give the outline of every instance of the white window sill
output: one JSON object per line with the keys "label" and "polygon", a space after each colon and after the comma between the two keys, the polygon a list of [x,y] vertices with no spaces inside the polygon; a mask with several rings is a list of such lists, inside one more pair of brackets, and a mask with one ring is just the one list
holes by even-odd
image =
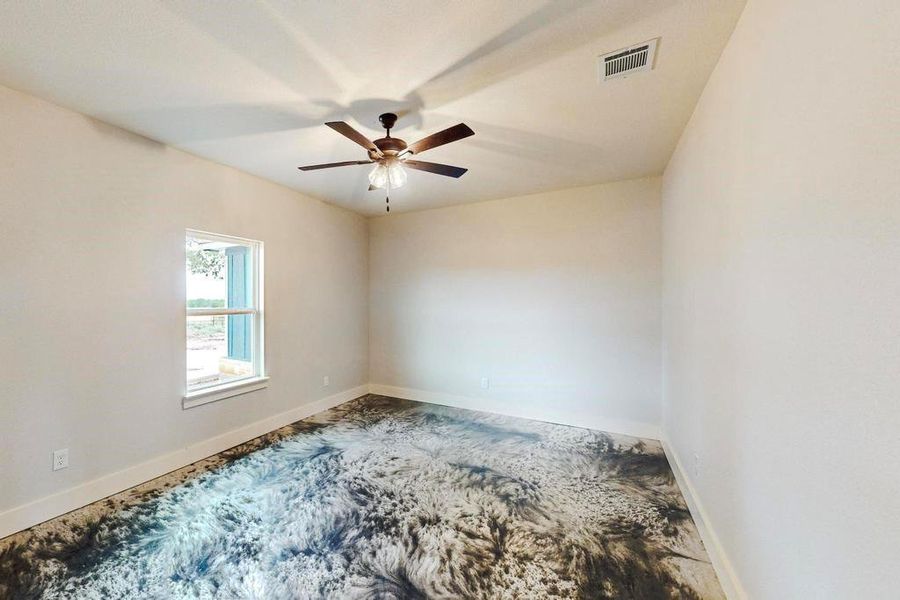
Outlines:
{"label": "white window sill", "polygon": [[269,377],[256,377],[254,378],[212,387],[191,392],[183,397],[183,409],[187,409],[227,398],[244,394],[268,387]]}

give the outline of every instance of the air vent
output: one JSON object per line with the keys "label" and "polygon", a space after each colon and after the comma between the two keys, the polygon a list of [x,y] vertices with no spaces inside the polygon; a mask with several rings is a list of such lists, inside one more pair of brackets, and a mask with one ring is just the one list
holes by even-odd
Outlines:
{"label": "air vent", "polygon": [[633,73],[651,70],[654,64],[655,52],[659,38],[621,49],[602,55],[599,59],[599,77],[601,82],[615,78],[624,77]]}

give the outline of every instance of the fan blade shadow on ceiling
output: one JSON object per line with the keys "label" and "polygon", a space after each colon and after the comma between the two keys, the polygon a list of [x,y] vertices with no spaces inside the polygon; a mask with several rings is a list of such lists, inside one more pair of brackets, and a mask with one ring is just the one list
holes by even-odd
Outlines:
{"label": "fan blade shadow on ceiling", "polygon": [[[229,3],[225,13],[215,3],[177,2],[163,2],[162,6],[196,30],[202,32],[219,45],[254,65],[261,71],[290,89],[306,97],[339,95],[348,89],[354,89],[359,83],[358,77],[329,50],[316,42],[303,30],[302,23],[296,23],[283,16],[265,0],[255,2]],[[265,32],[265,43],[260,44],[260,32]],[[215,18],[210,18],[209,11],[216,11]]]}
{"label": "fan blade shadow on ceiling", "polygon": [[329,100],[275,104],[231,104],[179,107],[166,107],[124,112],[99,114],[95,117],[114,123],[126,123],[145,122],[154,124],[154,136],[169,144],[211,141],[242,136],[298,130],[323,126],[328,121],[351,119],[370,132],[376,132],[372,138],[382,137],[383,132],[378,123],[378,115],[384,112],[395,112],[401,119],[397,131],[412,127],[418,128],[422,126],[421,105],[415,97],[401,100],[381,98],[370,98],[354,101],[345,106]]}
{"label": "fan blade shadow on ceiling", "polygon": [[401,136],[395,134],[413,127],[417,129],[422,128],[423,120],[421,113],[422,106],[421,99],[414,95],[408,95],[401,99],[379,98],[364,98],[355,100],[345,105],[326,99],[312,100],[312,104],[319,108],[326,109],[329,120],[352,119],[365,128],[380,132],[376,137],[382,137],[383,133],[378,118],[382,113],[391,112],[398,116],[397,126],[392,130],[397,138]]}
{"label": "fan blade shadow on ceiling", "polygon": [[[411,95],[419,97],[425,109],[432,110],[535,67],[603,36],[625,25],[631,25],[674,4],[678,0],[645,0],[641,2],[630,0],[617,0],[613,2],[596,2],[592,0],[554,0],[532,13],[437,74],[413,91]],[[614,48],[597,48],[598,55]]]}
{"label": "fan blade shadow on ceiling", "polygon": [[[528,132],[513,128],[468,120],[467,122],[475,131],[477,135],[466,139],[463,143],[489,151],[519,158],[525,158],[546,165],[552,165],[576,172],[596,165],[602,158],[605,150],[595,145],[572,141],[540,133]],[[450,120],[455,120],[451,117],[443,116]]]}
{"label": "fan blade shadow on ceiling", "polygon": [[[264,8],[245,16],[271,32],[273,41],[264,49],[256,48],[224,22],[204,18],[204,11],[183,3],[165,4],[168,9],[281,82],[301,93],[296,102],[150,108],[118,114],[94,115],[114,122],[130,122],[131,115],[144,116],[157,128],[162,115],[166,123],[162,135],[154,131],[154,136],[168,143],[206,141],[246,135],[304,129],[322,125],[325,121],[351,119],[372,132],[380,133],[377,118],[383,112],[394,112],[400,116],[397,133],[410,128],[424,133],[422,112],[433,110],[554,58],[626,23],[665,8],[676,0],[646,0],[640,3],[623,0],[599,3],[592,0],[555,0],[544,5],[441,71],[420,87],[401,98],[361,98],[343,104],[330,99],[341,94],[356,77],[326,49],[309,40],[302,27],[277,14],[267,3],[259,3]],[[272,49],[301,54],[301,64],[287,69]]]}
{"label": "fan blade shadow on ceiling", "polygon": [[301,129],[323,125],[322,117],[309,115],[308,111],[300,110],[297,105],[225,104],[202,106],[168,107],[97,115],[102,119],[112,122],[145,122],[154,124],[155,135],[167,143],[176,144],[232,138],[241,136]]}

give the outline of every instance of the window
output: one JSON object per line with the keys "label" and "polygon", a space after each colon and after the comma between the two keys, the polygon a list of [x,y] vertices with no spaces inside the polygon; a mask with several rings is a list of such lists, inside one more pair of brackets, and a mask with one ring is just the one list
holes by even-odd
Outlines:
{"label": "window", "polygon": [[262,269],[262,242],[195,231],[187,231],[185,243],[186,267],[186,391],[184,403],[185,408],[265,387],[263,352]]}

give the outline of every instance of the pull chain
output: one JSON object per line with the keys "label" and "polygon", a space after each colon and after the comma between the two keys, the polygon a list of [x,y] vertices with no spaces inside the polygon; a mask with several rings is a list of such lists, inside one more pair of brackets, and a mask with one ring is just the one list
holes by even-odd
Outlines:
{"label": "pull chain", "polygon": [[389,213],[390,211],[389,201],[390,185],[390,179],[388,179],[386,183],[386,212]]}

